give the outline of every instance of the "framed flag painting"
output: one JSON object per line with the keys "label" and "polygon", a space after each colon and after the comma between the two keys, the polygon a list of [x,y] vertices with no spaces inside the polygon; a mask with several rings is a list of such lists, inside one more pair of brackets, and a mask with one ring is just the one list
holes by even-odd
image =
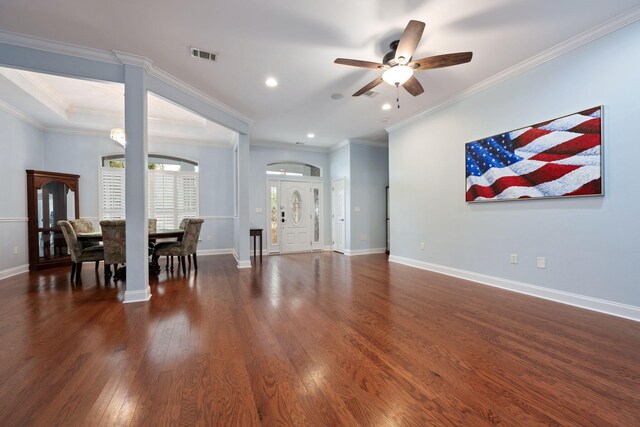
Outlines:
{"label": "framed flag painting", "polygon": [[603,195],[602,122],[602,106],[601,106],[515,130],[465,144],[466,156],[466,201],[471,202],[585,196],[596,196]]}

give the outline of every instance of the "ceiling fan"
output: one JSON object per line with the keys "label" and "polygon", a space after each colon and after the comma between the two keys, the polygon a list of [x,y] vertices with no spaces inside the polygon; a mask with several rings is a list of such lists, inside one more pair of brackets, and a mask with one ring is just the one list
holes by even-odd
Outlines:
{"label": "ceiling fan", "polygon": [[414,75],[415,71],[446,67],[466,63],[472,60],[472,52],[464,52],[447,54],[412,60],[412,57],[424,31],[425,23],[420,21],[411,20],[406,27],[400,39],[392,42],[390,46],[392,50],[385,55],[381,63],[341,58],[337,58],[333,63],[364,68],[384,70],[381,76],[372,81],[352,95],[359,96],[369,91],[384,81],[396,87],[402,86],[415,97],[425,91]]}

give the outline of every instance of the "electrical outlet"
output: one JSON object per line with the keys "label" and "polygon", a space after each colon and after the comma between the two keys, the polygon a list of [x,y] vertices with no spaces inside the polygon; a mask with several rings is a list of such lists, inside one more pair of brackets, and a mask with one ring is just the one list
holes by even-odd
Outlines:
{"label": "electrical outlet", "polygon": [[517,264],[518,262],[518,255],[516,254],[510,254],[510,263],[513,264]]}
{"label": "electrical outlet", "polygon": [[366,234],[362,234],[361,236],[360,234],[360,239],[361,241],[365,241],[367,240],[367,236]]}
{"label": "electrical outlet", "polygon": [[425,250],[425,243],[423,242],[421,242],[419,246],[420,250]]}
{"label": "electrical outlet", "polygon": [[537,267],[542,269],[546,268],[546,258],[544,257],[537,257]]}
{"label": "electrical outlet", "polygon": [[207,235],[207,241],[211,241],[212,238],[211,235]]}
{"label": "electrical outlet", "polygon": [[14,246],[13,250],[13,254],[16,255],[18,254],[18,246]]}

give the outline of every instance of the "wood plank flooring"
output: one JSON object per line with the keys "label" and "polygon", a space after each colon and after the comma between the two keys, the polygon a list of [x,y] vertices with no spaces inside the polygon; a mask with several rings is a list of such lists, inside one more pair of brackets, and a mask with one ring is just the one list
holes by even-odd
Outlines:
{"label": "wood plank flooring", "polygon": [[386,262],[385,255],[350,257],[329,253],[265,257],[254,269],[238,270],[232,256],[199,257],[199,272],[163,274],[151,283],[153,298],[147,303],[122,305],[123,285],[105,287],[101,273],[85,266],[82,285],[72,289],[67,268],[24,274],[0,281],[0,426],[218,425],[223,426],[279,425],[347,426],[514,425],[640,426],[640,324]]}

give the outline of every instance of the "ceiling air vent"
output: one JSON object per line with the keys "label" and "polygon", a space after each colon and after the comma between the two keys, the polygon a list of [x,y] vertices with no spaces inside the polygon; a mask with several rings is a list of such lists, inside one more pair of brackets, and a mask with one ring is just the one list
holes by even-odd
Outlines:
{"label": "ceiling air vent", "polygon": [[364,93],[364,96],[366,96],[370,98],[375,98],[379,93],[372,90],[368,91],[369,92]]}
{"label": "ceiling air vent", "polygon": [[190,49],[192,57],[197,58],[213,61],[216,61],[216,54],[211,52],[207,51],[197,48],[191,47]]}

